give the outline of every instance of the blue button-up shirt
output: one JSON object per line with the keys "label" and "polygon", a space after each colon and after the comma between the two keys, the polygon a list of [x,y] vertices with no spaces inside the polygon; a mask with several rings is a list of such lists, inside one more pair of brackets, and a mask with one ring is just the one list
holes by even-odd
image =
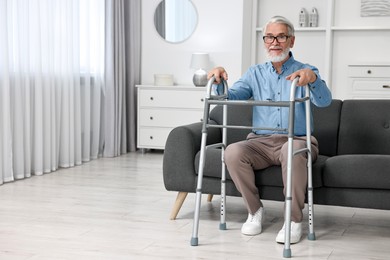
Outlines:
{"label": "blue button-up shirt", "polygon": [[[234,85],[229,88],[228,95],[228,100],[246,100],[251,99],[265,101],[289,101],[290,97],[291,81],[284,79],[289,75],[298,70],[308,68],[312,70],[318,76],[314,83],[309,84],[311,103],[319,107],[327,107],[331,102],[332,98],[331,93],[326,84],[320,77],[318,70],[316,67],[296,61],[290,52],[290,57],[282,66],[282,70],[279,75],[270,61],[263,64],[258,64],[251,67],[248,70]],[[260,127],[284,129],[288,129],[289,111],[288,107],[258,106],[253,106],[253,127]],[[299,136],[306,135],[306,120],[304,103],[300,102],[296,103],[295,112],[294,135]],[[276,131],[275,130],[253,130],[257,134],[286,134],[286,131]],[[301,98],[305,97],[305,88],[300,87],[296,89],[296,97]],[[218,86],[218,92],[220,92],[222,85]]]}

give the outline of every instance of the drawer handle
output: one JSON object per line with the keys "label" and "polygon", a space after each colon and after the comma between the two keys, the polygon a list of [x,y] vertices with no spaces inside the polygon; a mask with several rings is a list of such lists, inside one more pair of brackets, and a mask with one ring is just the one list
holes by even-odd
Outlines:
{"label": "drawer handle", "polygon": [[373,72],[370,70],[368,70],[367,73],[370,74]]}
{"label": "drawer handle", "polygon": [[153,116],[150,116],[150,120],[153,120]]}
{"label": "drawer handle", "polygon": [[153,136],[150,136],[150,139],[153,140]]}
{"label": "drawer handle", "polygon": [[201,98],[201,102],[204,102],[204,100],[205,99]]}
{"label": "drawer handle", "polygon": [[390,88],[390,85],[383,85],[383,88]]}
{"label": "drawer handle", "polygon": [[153,100],[155,98],[151,97],[150,96],[150,100]]}

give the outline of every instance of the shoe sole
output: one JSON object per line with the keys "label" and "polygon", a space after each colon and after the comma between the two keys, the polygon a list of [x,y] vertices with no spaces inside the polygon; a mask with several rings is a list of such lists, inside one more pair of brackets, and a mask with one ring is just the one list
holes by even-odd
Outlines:
{"label": "shoe sole", "polygon": [[261,231],[257,233],[246,233],[241,231],[242,234],[248,236],[253,236],[261,234]]}
{"label": "shoe sole", "polygon": [[[295,244],[299,242],[300,242],[301,238],[300,237],[297,241],[295,240],[291,240],[290,238],[290,244]],[[276,242],[280,244],[284,244],[285,242],[284,243],[284,238],[282,239],[276,239]]]}

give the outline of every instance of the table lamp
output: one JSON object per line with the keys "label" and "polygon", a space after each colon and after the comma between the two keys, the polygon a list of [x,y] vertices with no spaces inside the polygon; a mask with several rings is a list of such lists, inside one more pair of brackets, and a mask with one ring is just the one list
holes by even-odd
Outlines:
{"label": "table lamp", "polygon": [[196,70],[193,77],[193,82],[195,86],[200,87],[206,86],[207,82],[207,73],[204,69],[208,68],[209,62],[209,54],[207,53],[193,53],[192,55],[190,68],[196,69]]}

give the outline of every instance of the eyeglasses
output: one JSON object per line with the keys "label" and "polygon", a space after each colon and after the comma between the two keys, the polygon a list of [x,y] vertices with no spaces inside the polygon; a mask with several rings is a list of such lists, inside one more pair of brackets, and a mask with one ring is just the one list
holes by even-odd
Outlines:
{"label": "eyeglasses", "polygon": [[269,43],[267,44],[273,43],[275,39],[279,43],[283,43],[287,41],[287,39],[291,37],[292,36],[282,35],[275,36],[269,35],[265,35],[267,36],[263,36],[263,39],[264,43]]}

